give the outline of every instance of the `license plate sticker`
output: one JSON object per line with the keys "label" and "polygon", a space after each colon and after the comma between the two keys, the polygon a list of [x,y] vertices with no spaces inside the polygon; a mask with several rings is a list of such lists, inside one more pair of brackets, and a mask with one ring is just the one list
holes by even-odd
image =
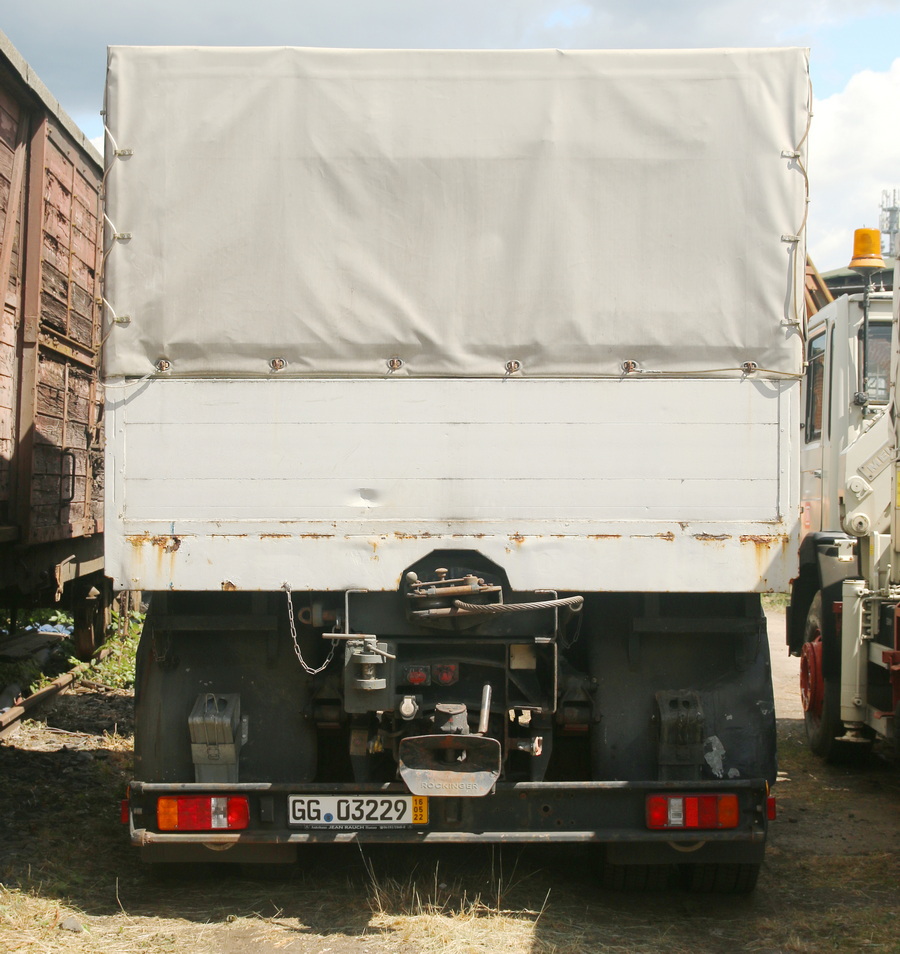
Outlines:
{"label": "license plate sticker", "polygon": [[291,826],[312,829],[354,829],[365,828],[396,829],[428,824],[428,797],[419,796],[362,795],[333,796],[292,795],[288,799],[288,819]]}

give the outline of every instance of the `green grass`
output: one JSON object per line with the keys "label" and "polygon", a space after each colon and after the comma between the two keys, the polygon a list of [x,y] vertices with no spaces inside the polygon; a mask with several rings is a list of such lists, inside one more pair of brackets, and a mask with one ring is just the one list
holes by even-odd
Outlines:
{"label": "green grass", "polygon": [[133,687],[135,674],[135,657],[144,618],[143,614],[136,612],[129,612],[124,617],[119,613],[114,611],[112,624],[110,630],[112,635],[110,641],[105,645],[113,651],[97,664],[91,677],[95,681],[112,688],[125,689]]}
{"label": "green grass", "polygon": [[[112,649],[111,653],[94,667],[89,678],[110,688],[123,689],[131,688],[134,683],[135,655],[143,621],[143,614],[131,611],[124,617],[114,610],[105,648]],[[18,685],[25,697],[48,684],[60,675],[81,664],[74,654],[74,647],[70,639],[66,638],[56,642],[46,660],[38,662],[33,658],[0,661],[0,690],[12,684]],[[71,617],[55,609],[33,611],[20,621],[20,626],[31,625],[38,627],[46,623],[71,625]]]}
{"label": "green grass", "polygon": [[762,595],[762,604],[764,609],[784,609],[790,602],[790,595],[785,593],[771,593]]}

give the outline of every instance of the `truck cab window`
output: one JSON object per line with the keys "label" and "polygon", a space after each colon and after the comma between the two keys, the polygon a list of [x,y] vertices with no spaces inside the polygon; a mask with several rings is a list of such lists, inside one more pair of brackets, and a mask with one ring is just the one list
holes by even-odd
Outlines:
{"label": "truck cab window", "polygon": [[825,345],[826,337],[824,331],[811,340],[808,345],[806,387],[805,442],[809,443],[820,439],[822,435]]}
{"label": "truck cab window", "polygon": [[[870,323],[868,331],[868,363],[865,389],[870,403],[887,403],[889,396],[889,388],[891,353],[891,325],[887,323]],[[862,352],[862,329],[859,333],[860,355]]]}

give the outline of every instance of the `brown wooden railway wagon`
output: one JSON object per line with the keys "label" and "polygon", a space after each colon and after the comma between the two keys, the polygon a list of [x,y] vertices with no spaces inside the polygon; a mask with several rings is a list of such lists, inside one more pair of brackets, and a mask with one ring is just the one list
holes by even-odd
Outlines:
{"label": "brown wooden railway wagon", "polygon": [[74,609],[79,653],[91,651],[104,621],[107,588],[103,574],[102,398],[98,381],[101,322],[99,282],[102,227],[100,200],[102,164],[99,154],[63,110],[4,35],[0,33],[0,290],[3,296],[0,314],[0,604],[11,608],[38,601],[63,601]]}

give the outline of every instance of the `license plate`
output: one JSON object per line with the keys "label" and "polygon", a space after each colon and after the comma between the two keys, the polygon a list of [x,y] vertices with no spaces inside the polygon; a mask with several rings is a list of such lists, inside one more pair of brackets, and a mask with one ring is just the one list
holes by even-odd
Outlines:
{"label": "license plate", "polygon": [[290,826],[321,829],[402,828],[428,824],[428,798],[420,796],[357,795],[351,796],[288,796],[288,817]]}

